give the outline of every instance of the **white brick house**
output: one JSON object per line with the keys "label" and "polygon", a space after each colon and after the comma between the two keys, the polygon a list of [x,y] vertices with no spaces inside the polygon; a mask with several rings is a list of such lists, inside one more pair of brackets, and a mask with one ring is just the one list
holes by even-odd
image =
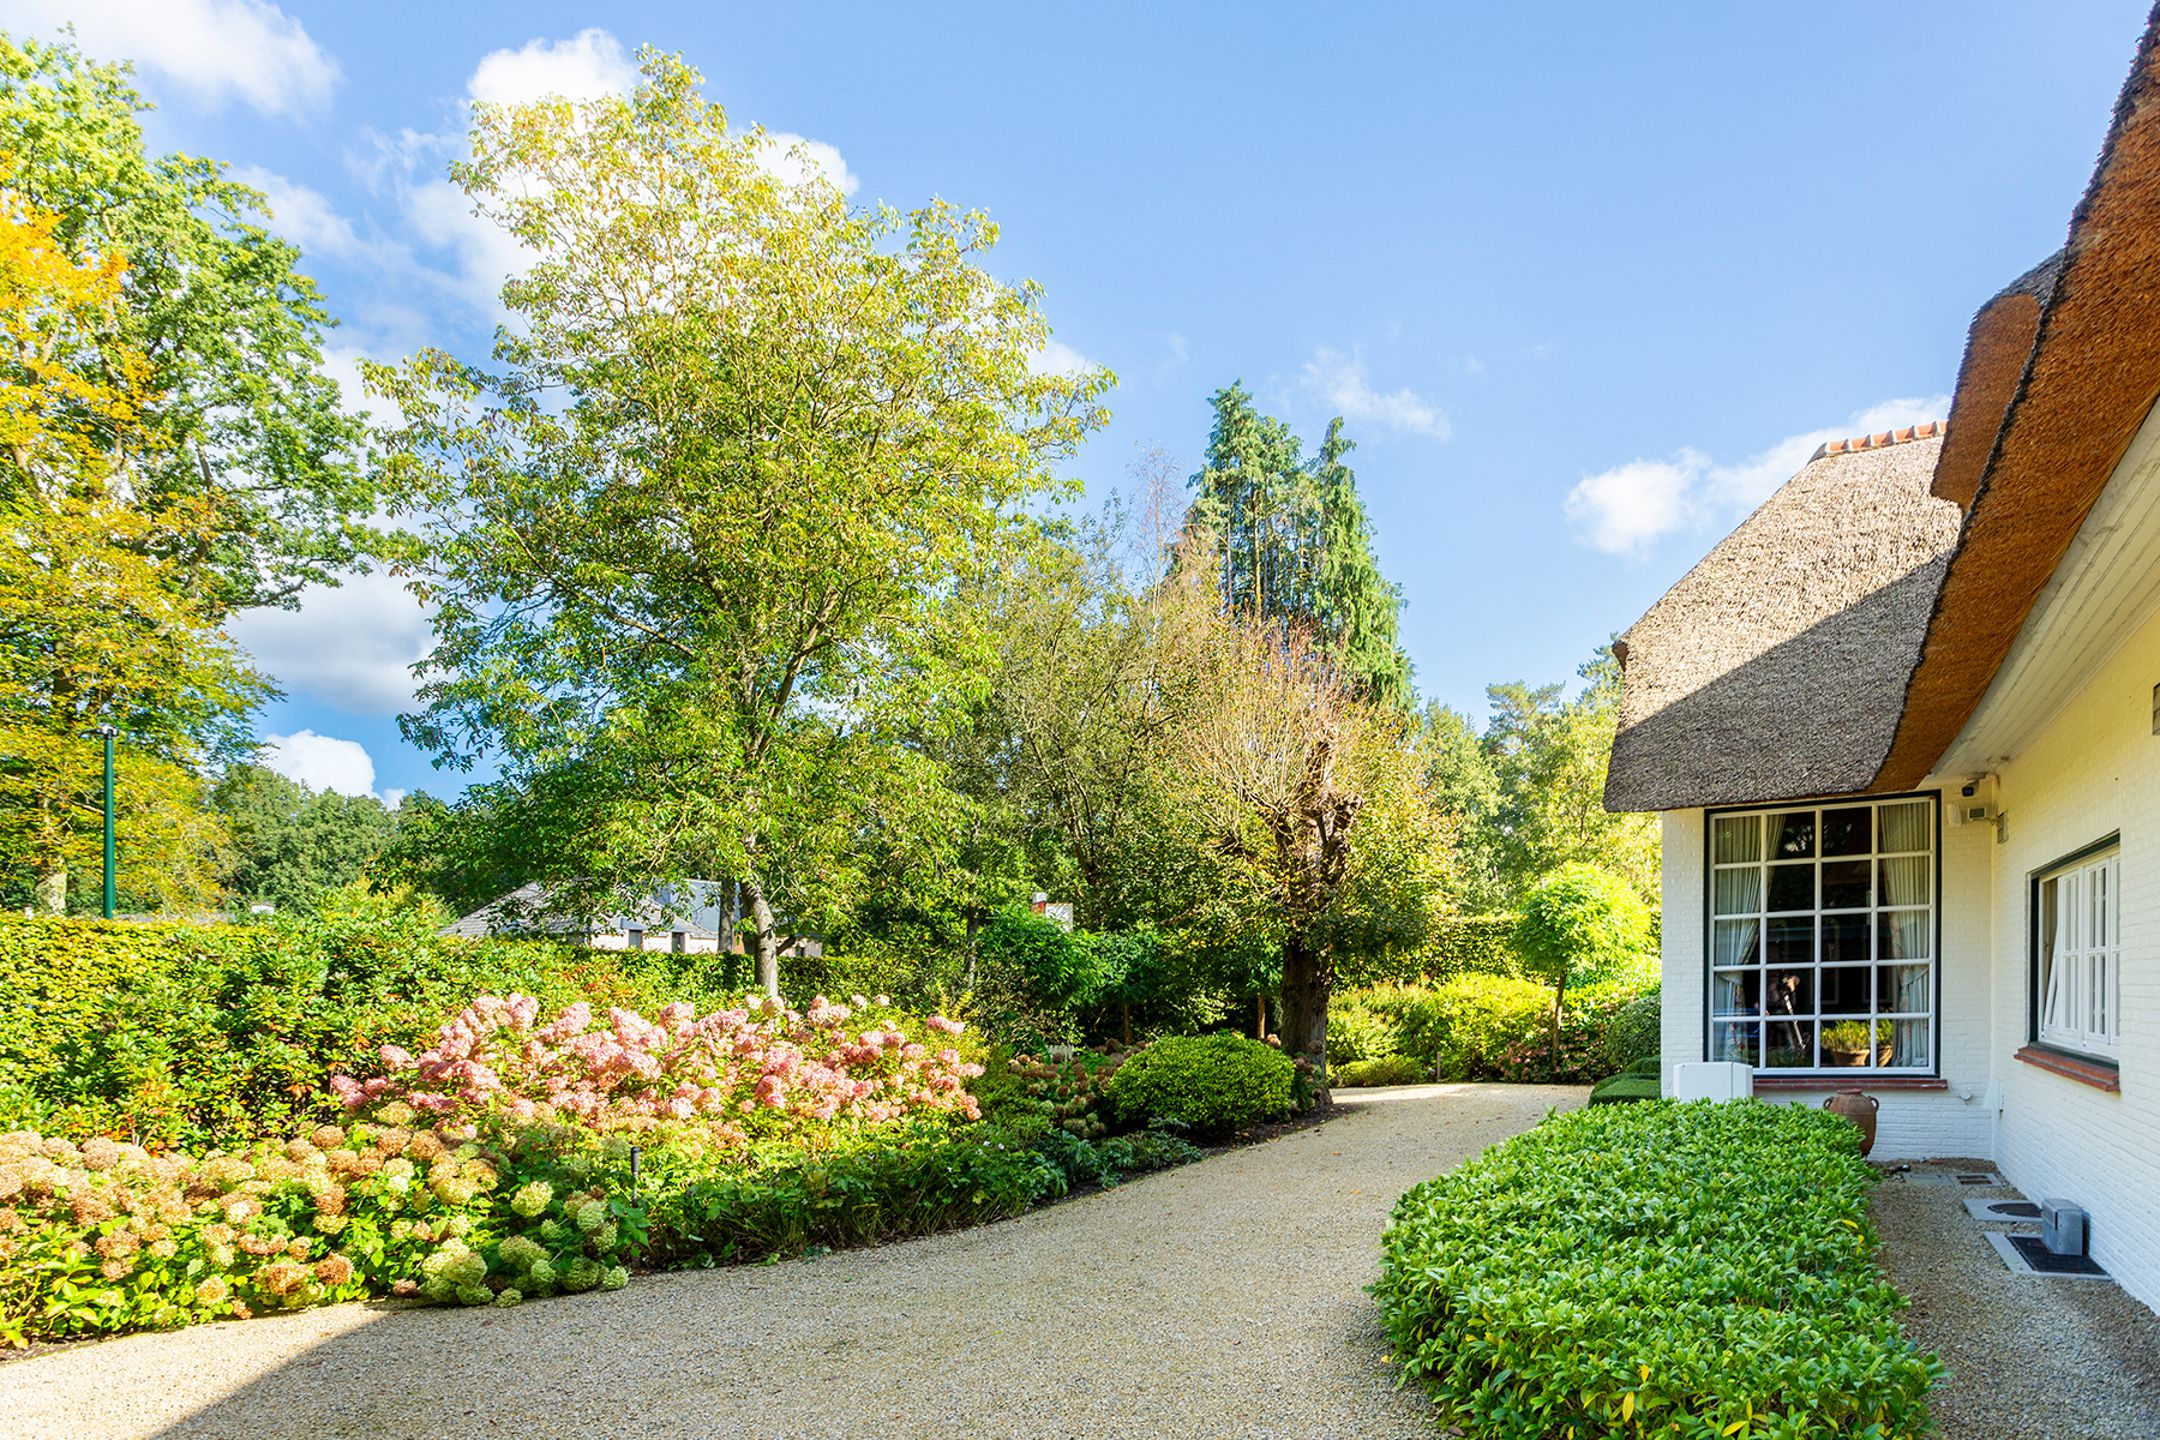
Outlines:
{"label": "white brick house", "polygon": [[1661,811],[1664,852],[1664,1064],[1734,1058],[1754,1065],[1757,1094],[1811,1103],[1855,1085],[1882,1099],[1879,1157],[1984,1156],[2029,1195],[2070,1199],[2090,1210],[2092,1255],[2146,1304],[2160,1307],[2160,412],[2160,55],[2148,30],[2065,249],[1988,302],[1973,321],[1948,422],[1828,445],[1622,637],[1626,688],[1606,798],[1612,809]]}

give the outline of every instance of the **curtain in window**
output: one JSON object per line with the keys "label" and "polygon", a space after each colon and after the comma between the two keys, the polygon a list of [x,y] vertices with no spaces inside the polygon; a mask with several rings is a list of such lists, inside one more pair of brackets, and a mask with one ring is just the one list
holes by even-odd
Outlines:
{"label": "curtain in window", "polygon": [[1928,892],[1930,866],[1928,857],[1923,854],[1908,857],[1885,859],[1878,863],[1879,893],[1877,904],[1885,906],[1919,906],[1928,904],[1931,898]]}
{"label": "curtain in window", "polygon": [[1929,804],[1923,800],[1883,806],[1878,814],[1881,831],[1880,852],[1926,851],[1929,847]]}
{"label": "curtain in window", "polygon": [[1719,920],[1715,922],[1714,964],[1718,966],[1750,965],[1760,960],[1759,943],[1760,920],[1753,918]]}

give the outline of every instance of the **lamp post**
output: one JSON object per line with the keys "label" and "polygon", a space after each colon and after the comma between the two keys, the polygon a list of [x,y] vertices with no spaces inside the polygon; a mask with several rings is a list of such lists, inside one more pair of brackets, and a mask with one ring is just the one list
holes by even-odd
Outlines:
{"label": "lamp post", "polygon": [[103,881],[102,916],[108,920],[114,918],[116,906],[116,876],[114,802],[114,742],[118,731],[111,724],[97,726],[96,732],[103,740],[104,759],[103,782]]}

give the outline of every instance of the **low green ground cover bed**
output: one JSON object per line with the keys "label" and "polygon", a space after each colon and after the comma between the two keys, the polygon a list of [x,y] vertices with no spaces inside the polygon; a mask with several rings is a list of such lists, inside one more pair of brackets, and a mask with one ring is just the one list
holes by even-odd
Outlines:
{"label": "low green ground cover bed", "polygon": [[1778,1105],[1648,1102],[1560,1114],[1451,1173],[1412,1189],[1399,1200],[1384,1241],[1382,1277],[1374,1289],[1405,1377],[1430,1389],[1444,1423],[1479,1437],[1672,1437],[1676,1440],[1845,1436],[1884,1440],[1927,1433],[1926,1395],[1942,1368],[1904,1336],[1895,1316],[1905,1301],[1877,1270],[1865,1199],[1873,1178],[1850,1123],[1817,1111]]}

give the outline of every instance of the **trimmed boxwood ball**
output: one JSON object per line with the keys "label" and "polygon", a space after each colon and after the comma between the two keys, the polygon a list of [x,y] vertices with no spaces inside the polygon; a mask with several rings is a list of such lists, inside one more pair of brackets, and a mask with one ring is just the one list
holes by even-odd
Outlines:
{"label": "trimmed boxwood ball", "polygon": [[1124,1062],[1110,1083],[1110,1096],[1121,1118],[1129,1123],[1178,1125],[1202,1135],[1220,1135],[1288,1111],[1292,1099],[1293,1061],[1278,1050],[1258,1041],[1226,1032],[1196,1037],[1175,1037],[1161,1040]]}

